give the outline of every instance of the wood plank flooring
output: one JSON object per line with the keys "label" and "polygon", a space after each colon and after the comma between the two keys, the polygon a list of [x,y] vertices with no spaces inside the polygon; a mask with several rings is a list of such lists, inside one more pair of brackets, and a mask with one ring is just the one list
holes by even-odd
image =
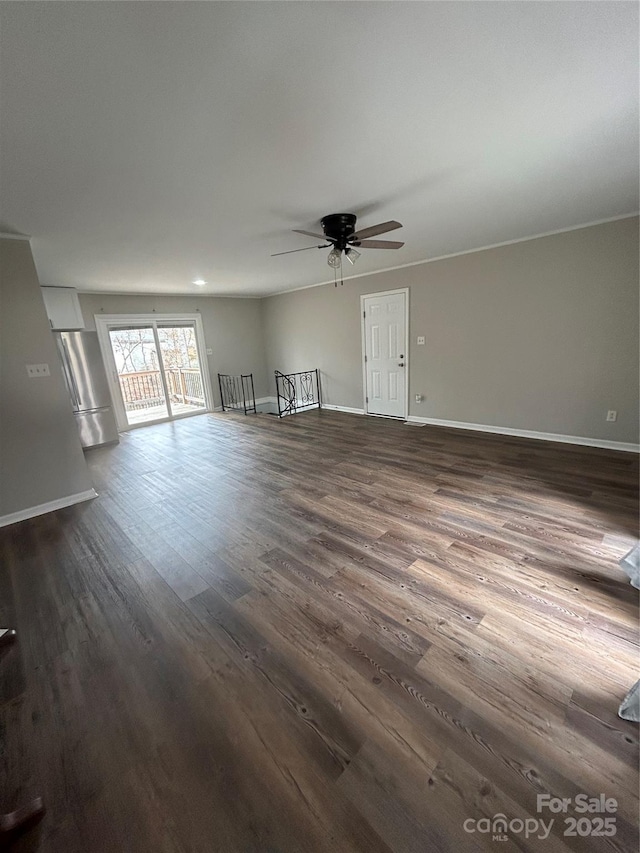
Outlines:
{"label": "wood plank flooring", "polygon": [[[638,534],[637,459],[632,455],[314,411],[281,420],[268,416],[208,415],[133,431],[117,446],[88,453],[100,499],[0,530],[0,618],[19,629],[20,643],[0,661],[3,812],[40,791],[49,807],[45,821],[15,849],[79,853],[173,851],[289,853],[324,851],[387,853],[494,850],[547,851],[632,851],[638,844],[638,729],[616,717],[617,706],[638,675],[637,595],[617,564]],[[615,836],[564,836],[566,814],[536,814],[536,794],[605,796],[617,799]],[[499,813],[516,822],[504,841],[464,829]],[[555,817],[549,838],[525,837],[518,821]]]}

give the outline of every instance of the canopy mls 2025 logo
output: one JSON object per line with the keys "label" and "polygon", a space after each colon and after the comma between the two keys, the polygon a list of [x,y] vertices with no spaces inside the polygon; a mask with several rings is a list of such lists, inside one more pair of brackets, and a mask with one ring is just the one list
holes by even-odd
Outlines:
{"label": "canopy mls 2025 logo", "polygon": [[[591,797],[583,792],[573,797],[555,797],[549,794],[538,794],[536,808],[538,814],[567,815],[557,820],[562,821],[557,833],[567,837],[610,837],[616,835],[616,820],[614,816],[617,811],[618,804],[616,800],[603,794]],[[498,813],[492,817],[467,818],[462,825],[466,833],[491,835],[493,841],[507,841],[513,835],[523,835],[526,839],[535,838],[542,840],[548,838],[554,828],[556,817],[543,817],[509,818],[504,814]],[[570,810],[574,813],[569,815]]]}

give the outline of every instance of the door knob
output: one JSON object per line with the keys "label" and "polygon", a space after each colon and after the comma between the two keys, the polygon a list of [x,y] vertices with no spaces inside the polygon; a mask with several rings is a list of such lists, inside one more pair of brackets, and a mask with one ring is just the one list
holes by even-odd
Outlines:
{"label": "door knob", "polygon": [[404,367],[404,363],[402,362],[398,365],[400,367]]}

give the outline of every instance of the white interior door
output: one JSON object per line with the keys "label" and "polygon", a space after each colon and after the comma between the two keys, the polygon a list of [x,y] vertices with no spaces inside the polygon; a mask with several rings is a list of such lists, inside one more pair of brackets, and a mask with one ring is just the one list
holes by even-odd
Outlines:
{"label": "white interior door", "polygon": [[363,297],[364,331],[364,347],[366,394],[366,411],[371,414],[402,418],[406,417],[407,364],[407,321],[406,317],[407,294],[404,290],[385,294],[375,294]]}

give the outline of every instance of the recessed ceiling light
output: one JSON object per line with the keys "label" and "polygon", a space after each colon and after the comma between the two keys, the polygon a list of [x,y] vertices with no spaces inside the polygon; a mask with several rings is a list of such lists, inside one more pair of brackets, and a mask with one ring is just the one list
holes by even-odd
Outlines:
{"label": "recessed ceiling light", "polygon": [[197,286],[202,286],[206,285],[206,282],[203,280],[201,279],[197,279],[193,281],[193,284]]}

